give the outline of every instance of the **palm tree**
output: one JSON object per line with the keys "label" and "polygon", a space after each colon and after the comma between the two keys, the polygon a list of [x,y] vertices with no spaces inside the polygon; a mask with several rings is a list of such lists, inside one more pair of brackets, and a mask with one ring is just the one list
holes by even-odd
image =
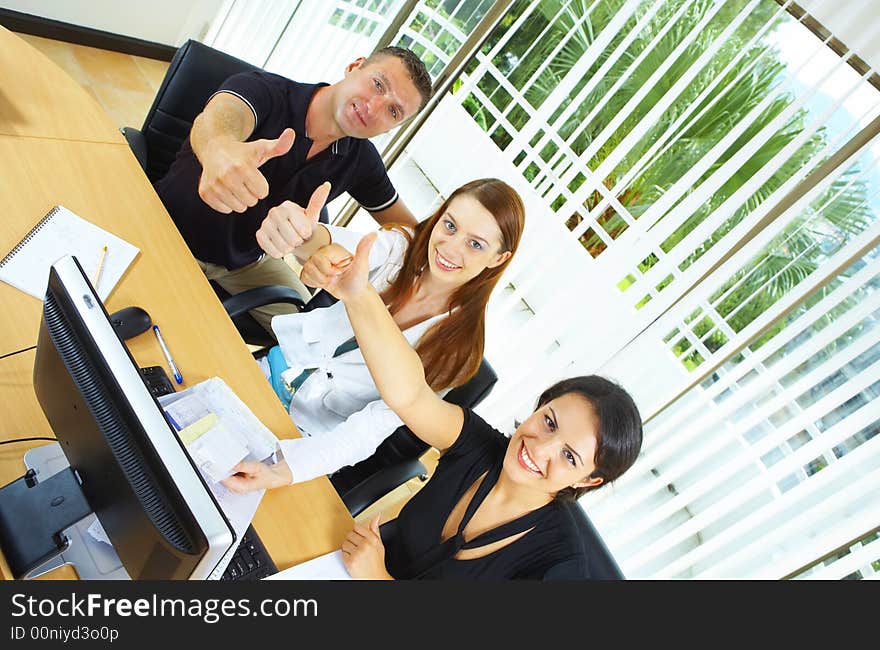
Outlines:
{"label": "palm tree", "polygon": [[[748,47],[749,40],[780,10],[775,2],[766,0],[751,14],[641,140],[602,182],[611,189],[659,137],[669,138],[665,152],[640,170],[617,197],[634,218],[638,218],[765,98],[776,92],[786,70],[777,53],[764,43]],[[847,184],[843,178],[813,205],[815,212],[790,225],[766,250],[725,284],[715,296],[720,296],[741,281],[716,307],[722,316],[733,313],[729,324],[738,332],[814,271],[823,255],[827,255],[828,233],[839,233],[842,242],[863,230],[872,220],[863,181]],[[514,126],[520,128],[528,120],[527,111],[539,107],[566,76],[622,5],[623,0],[544,0],[493,60],[495,65],[532,105],[524,111],[508,113]],[[700,0],[669,25],[684,0],[671,0],[662,7],[586,97],[565,120],[556,120],[553,127],[562,138],[571,139],[571,148],[580,156],[714,5],[711,0]],[[735,0],[725,4],[607,141],[589,158],[588,167],[596,169],[745,6],[748,0]],[[808,110],[795,111],[778,131],[660,245],[665,252],[672,249],[806,129]],[[822,128],[800,146],[723,225],[688,255],[681,265],[682,271],[700,258],[804,165],[817,165],[828,136]],[[788,94],[779,94],[691,188],[697,188],[795,100]],[[647,8],[647,2],[618,34],[569,95],[569,101],[589,81]],[[483,54],[489,52],[530,3],[518,2],[487,40]],[[487,75],[476,84],[499,109],[507,107],[511,96]],[[494,119],[472,95],[462,104],[485,131],[493,131]],[[628,225],[609,207],[596,220],[614,240]],[[601,254],[606,244],[590,229],[579,240],[593,257]],[[670,138],[666,131],[686,110],[700,117],[677,128]],[[712,352],[727,341],[717,329],[705,342]],[[550,145],[539,153],[548,165],[561,156]],[[593,211],[602,197],[595,191],[584,200],[584,209]],[[539,80],[525,87],[535,71],[550,58]],[[667,25],[671,28],[650,51],[651,40]],[[539,176],[537,164],[523,172],[530,182]],[[571,230],[583,219],[577,211],[566,222]],[[701,93],[714,82],[715,90],[694,107]],[[658,259],[652,255],[639,265],[646,272]],[[586,118],[602,100],[607,103],[587,122]],[[585,179],[579,176],[568,185],[573,192]],[[728,64],[745,50],[745,55],[727,72]],[[815,210],[834,194],[840,194],[821,210]],[[690,344],[684,341],[676,351],[680,356]],[[638,67],[630,65],[641,54],[646,54]],[[558,43],[565,43],[558,54],[551,56]],[[556,201],[550,207],[557,210],[565,201]],[[685,195],[662,218],[677,209]],[[567,105],[563,103],[554,114],[558,116]],[[605,97],[620,80],[612,96]],[[686,365],[699,366],[699,358]]]}

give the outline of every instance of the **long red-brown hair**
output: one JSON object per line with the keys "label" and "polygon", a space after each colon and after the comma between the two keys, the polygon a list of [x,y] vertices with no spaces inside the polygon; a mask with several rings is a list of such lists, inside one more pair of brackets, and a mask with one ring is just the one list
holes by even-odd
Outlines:
{"label": "long red-brown hair", "polygon": [[453,292],[446,317],[429,328],[419,340],[415,349],[423,363],[427,383],[435,391],[463,384],[477,372],[483,355],[485,339],[485,312],[491,293],[510,261],[518,246],[524,226],[525,208],[519,195],[513,188],[499,179],[490,178],[474,180],[456,189],[443,203],[433,215],[416,226],[405,255],[402,267],[393,283],[381,295],[392,314],[402,308],[414,293],[418,279],[427,267],[429,241],[433,229],[455,197],[466,194],[474,198],[494,216],[502,235],[500,252],[512,252],[506,261],[493,268],[487,268]]}

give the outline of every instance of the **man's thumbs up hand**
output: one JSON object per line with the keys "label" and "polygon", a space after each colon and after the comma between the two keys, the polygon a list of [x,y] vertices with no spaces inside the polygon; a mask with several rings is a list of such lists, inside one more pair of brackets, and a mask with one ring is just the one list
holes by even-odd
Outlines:
{"label": "man's thumbs up hand", "polygon": [[264,139],[245,144],[250,145],[255,156],[254,161],[257,167],[259,167],[272,158],[281,156],[289,152],[293,145],[295,138],[295,131],[291,128],[286,128],[279,137],[273,140]]}
{"label": "man's thumbs up hand", "polygon": [[219,138],[213,141],[200,158],[203,169],[200,178],[198,192],[203,201],[216,211],[226,214],[233,212],[243,213],[269,194],[269,184],[258,168],[272,158],[284,155],[292,148],[295,138],[294,129],[287,128],[274,140],[264,139],[248,142],[239,142],[229,138]]}

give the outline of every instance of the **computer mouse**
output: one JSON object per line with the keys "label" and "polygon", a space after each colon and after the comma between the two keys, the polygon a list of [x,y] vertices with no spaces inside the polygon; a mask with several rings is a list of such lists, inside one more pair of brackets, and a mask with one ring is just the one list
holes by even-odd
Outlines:
{"label": "computer mouse", "polygon": [[150,315],[142,308],[135,306],[129,306],[110,314],[110,319],[111,323],[118,335],[122,340],[126,340],[146,331],[151,327],[152,323]]}

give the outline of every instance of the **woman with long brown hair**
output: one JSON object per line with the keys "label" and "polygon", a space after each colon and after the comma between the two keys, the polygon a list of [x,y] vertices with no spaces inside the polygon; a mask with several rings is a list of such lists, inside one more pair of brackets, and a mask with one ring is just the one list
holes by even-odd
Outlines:
{"label": "woman with long brown hair", "polygon": [[[501,180],[488,178],[472,181],[456,189],[432,216],[411,228],[392,226],[379,230],[369,256],[369,279],[425,368],[427,385],[439,395],[465,382],[477,372],[484,350],[485,311],[490,295],[518,247],[524,224],[524,206],[517,192]],[[279,342],[264,361],[264,370],[304,436],[300,439],[279,441],[282,459],[273,464],[246,462],[236,467],[237,473],[224,482],[232,489],[241,492],[305,481],[367,458],[403,421],[382,401],[358,346],[342,302],[327,308],[275,317],[271,324]],[[293,228],[302,235],[303,243],[292,251],[303,264],[302,280],[307,285],[321,287],[348,265],[362,235],[345,228],[310,223],[304,210],[304,219]],[[272,241],[291,241],[291,231],[280,233],[265,227],[257,236],[266,250],[272,250]]]}

